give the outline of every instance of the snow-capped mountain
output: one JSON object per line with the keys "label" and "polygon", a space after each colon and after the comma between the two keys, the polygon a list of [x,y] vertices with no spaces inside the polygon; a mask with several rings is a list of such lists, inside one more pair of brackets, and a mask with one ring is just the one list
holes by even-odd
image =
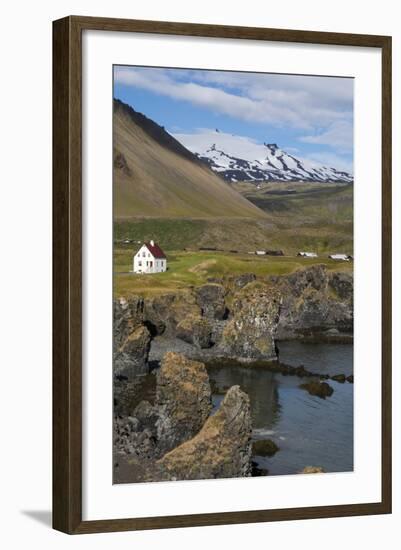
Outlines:
{"label": "snow-capped mountain", "polygon": [[249,138],[225,133],[217,130],[206,130],[193,134],[173,134],[176,139],[227,181],[232,182],[248,181],[257,183],[263,181],[305,181],[350,183],[354,180],[352,174],[305,159],[299,159],[281,149],[274,143],[267,143],[261,144]]}

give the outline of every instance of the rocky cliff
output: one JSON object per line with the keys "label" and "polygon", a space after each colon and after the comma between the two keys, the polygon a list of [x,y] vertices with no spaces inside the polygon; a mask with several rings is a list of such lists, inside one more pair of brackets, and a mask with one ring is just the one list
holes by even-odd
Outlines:
{"label": "rocky cliff", "polygon": [[179,354],[166,353],[156,378],[156,398],[154,404],[142,400],[129,415],[114,415],[114,466],[115,482],[156,481],[182,479],[205,479],[219,477],[243,477],[251,474],[251,436],[252,430],[249,397],[236,386],[230,388],[216,413],[211,417],[211,392],[208,375],[204,364],[190,360]]}
{"label": "rocky cliff", "polygon": [[[115,482],[123,482],[246,476],[251,475],[251,421],[248,396],[235,386],[229,389],[217,412],[211,416],[211,389],[204,361],[219,358],[235,359],[239,362],[267,361],[271,369],[284,374],[306,378],[313,375],[302,366],[294,367],[277,362],[278,341],[282,339],[335,340],[352,337],[353,319],[353,276],[340,272],[329,272],[324,266],[318,265],[286,276],[259,278],[252,273],[212,280],[197,288],[191,288],[181,293],[160,295],[149,298],[133,297],[128,300],[122,298],[114,302],[114,420]],[[331,387],[323,381],[330,375],[320,375],[316,387],[304,383],[304,388],[316,395],[324,389],[329,396]],[[147,383],[153,388],[145,399],[130,407]]]}
{"label": "rocky cliff", "polygon": [[164,452],[169,451],[197,434],[203,426],[211,411],[211,392],[208,375],[204,363],[192,361],[176,353],[168,352],[164,357],[157,375],[156,405],[158,409],[157,436],[159,447]]}
{"label": "rocky cliff", "polygon": [[245,274],[214,280],[197,288],[192,288],[178,294],[166,294],[144,299],[140,297],[116,300],[114,306],[114,369],[116,375],[145,374],[148,370],[149,350],[153,360],[159,361],[167,350],[177,350],[194,359],[203,360],[220,357],[243,361],[256,360],[274,360],[277,356],[277,341],[284,339],[352,340],[353,322],[353,278],[351,274],[340,272],[330,272],[321,264],[289,275],[258,278],[253,274]]}
{"label": "rocky cliff", "polygon": [[324,265],[316,265],[306,270],[298,271],[293,274],[283,277],[270,277],[269,282],[275,286],[281,297],[280,315],[275,334],[276,339],[312,338],[317,339],[334,339],[342,334],[343,338],[352,336],[353,328],[353,274],[338,272],[328,272]]}
{"label": "rocky cliff", "polygon": [[249,397],[237,386],[232,386],[227,392],[219,409],[215,415],[210,416],[199,433],[164,456],[159,463],[169,478],[186,479],[204,479],[251,476],[251,436],[252,430]]}

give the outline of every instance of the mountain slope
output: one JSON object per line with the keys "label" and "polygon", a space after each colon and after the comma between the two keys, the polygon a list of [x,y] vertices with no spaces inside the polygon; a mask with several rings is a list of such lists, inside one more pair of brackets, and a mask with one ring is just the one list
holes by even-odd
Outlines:
{"label": "mountain slope", "polygon": [[231,182],[248,181],[256,183],[263,181],[300,181],[334,183],[350,183],[354,180],[351,174],[304,159],[298,159],[281,149],[275,144],[260,144],[248,138],[224,133],[219,131],[204,130],[196,134],[174,134],[175,138],[207,165],[227,181]]}
{"label": "mountain slope", "polygon": [[140,216],[203,218],[217,217],[230,218],[264,218],[266,214],[226,184],[159,125],[120,101],[114,99],[113,135],[114,141],[113,187],[114,191],[114,218],[119,219]]}

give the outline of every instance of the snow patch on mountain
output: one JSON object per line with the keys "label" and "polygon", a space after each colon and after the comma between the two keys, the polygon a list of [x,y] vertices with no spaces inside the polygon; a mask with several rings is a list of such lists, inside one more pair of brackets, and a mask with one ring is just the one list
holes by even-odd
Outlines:
{"label": "snow patch on mountain", "polygon": [[206,129],[194,134],[176,133],[172,135],[183,145],[209,166],[212,170],[231,182],[248,181],[256,183],[262,181],[298,181],[337,182],[349,183],[353,181],[353,177],[350,173],[309,160],[302,158],[297,158],[283,150],[274,143],[259,143],[252,139],[247,137],[228,134],[218,130],[210,130]]}

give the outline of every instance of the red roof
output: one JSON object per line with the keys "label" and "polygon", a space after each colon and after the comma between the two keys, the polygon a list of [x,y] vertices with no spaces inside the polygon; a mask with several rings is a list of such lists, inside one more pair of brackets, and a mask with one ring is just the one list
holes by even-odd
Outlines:
{"label": "red roof", "polygon": [[165,259],[166,257],[163,251],[159,246],[157,243],[153,243],[153,245],[149,242],[144,242],[145,245],[154,257],[154,258]]}

